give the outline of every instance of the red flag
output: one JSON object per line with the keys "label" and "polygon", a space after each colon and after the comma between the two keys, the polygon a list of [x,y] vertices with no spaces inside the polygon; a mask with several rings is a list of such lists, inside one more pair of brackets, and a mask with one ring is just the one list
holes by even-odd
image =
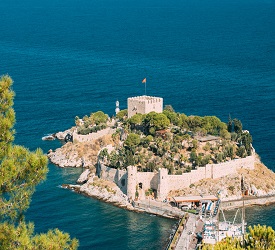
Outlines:
{"label": "red flag", "polygon": [[145,77],[142,81],[142,83],[146,83],[146,79]]}

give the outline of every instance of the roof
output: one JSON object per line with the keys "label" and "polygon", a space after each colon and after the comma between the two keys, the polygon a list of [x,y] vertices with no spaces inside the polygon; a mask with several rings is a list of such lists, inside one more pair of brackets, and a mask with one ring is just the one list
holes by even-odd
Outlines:
{"label": "roof", "polygon": [[184,196],[172,197],[173,199],[176,203],[189,202],[196,202],[204,200],[208,200],[215,201],[219,199],[214,195],[206,195],[204,196]]}
{"label": "roof", "polygon": [[129,97],[128,100],[132,100],[147,101],[154,101],[152,100],[156,101],[160,101],[164,99],[160,97],[149,96],[143,95],[144,96]]}
{"label": "roof", "polygon": [[195,140],[196,139],[201,142],[215,141],[220,139],[219,137],[210,135],[206,135],[208,136],[195,136]]}
{"label": "roof", "polygon": [[219,199],[214,195],[206,195],[202,197],[204,201],[205,200],[208,200],[215,201]]}
{"label": "roof", "polygon": [[159,135],[166,135],[164,134],[168,133],[168,131],[164,129],[162,130],[160,130],[156,131],[156,134]]}
{"label": "roof", "polygon": [[178,197],[172,197],[174,201],[178,203],[181,202],[194,202],[199,201],[203,198],[200,196],[180,196]]}

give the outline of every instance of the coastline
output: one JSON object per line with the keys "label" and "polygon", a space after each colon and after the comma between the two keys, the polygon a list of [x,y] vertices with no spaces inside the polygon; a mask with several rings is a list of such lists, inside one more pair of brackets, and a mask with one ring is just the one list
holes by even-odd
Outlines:
{"label": "coastline", "polygon": [[[167,204],[161,201],[150,199],[130,201],[130,200],[119,188],[116,184],[110,181],[100,179],[92,173],[91,174],[89,169],[86,169],[80,176],[76,183],[80,184],[63,184],[61,188],[69,189],[80,194],[97,199],[115,206],[121,208],[131,211],[141,213],[146,213],[164,217],[174,219],[178,219],[182,217],[185,213],[178,208]],[[270,195],[254,196],[248,196],[244,198],[244,207],[259,206],[266,206],[270,205],[275,204],[275,194]],[[232,196],[221,200],[221,208],[225,210],[232,210],[243,206],[243,201],[241,197]]]}
{"label": "coastline", "polygon": [[[163,203],[163,199],[153,200],[149,198],[149,206],[148,203],[148,198],[143,195],[133,201],[131,196],[127,197],[128,191],[123,187],[118,185],[114,179],[117,174],[113,173],[114,178],[110,178],[111,169],[107,168],[103,170],[104,174],[97,172],[99,164],[98,154],[104,148],[112,150],[113,146],[111,138],[113,130],[109,129],[105,129],[93,134],[93,140],[91,135],[81,136],[81,140],[75,134],[76,141],[67,143],[60,148],[48,151],[48,157],[52,163],[60,167],[81,167],[86,170],[82,173],[77,181],[78,185],[72,184],[63,184],[62,187],[67,188],[84,195],[98,199],[118,207],[137,212],[144,212],[170,218],[178,218],[184,214],[181,210],[172,206],[164,208],[166,204]],[[249,195],[253,192],[254,196],[247,196],[245,199],[245,206],[263,206],[275,203],[275,193],[274,189],[263,189],[255,187],[255,181],[264,180],[264,178],[268,178],[268,174],[275,174],[261,163],[258,156],[254,162],[255,169],[246,169],[242,167],[235,175],[230,174],[224,179],[220,178],[214,179],[204,179],[185,188],[169,194],[169,197],[185,195],[197,195],[204,191],[210,194],[217,194],[219,190],[224,188],[223,193],[220,197],[222,204],[222,208],[227,210],[237,208],[242,206],[242,200],[240,191],[231,192],[230,187],[235,187],[239,185],[238,176],[242,175],[246,175],[254,180],[254,185],[248,180]],[[74,127],[63,132],[59,132],[55,134],[56,138],[63,141],[67,133],[73,133]],[[89,153],[85,158],[84,163],[83,152]],[[118,172],[119,176],[126,173]],[[82,158],[79,154],[81,148]],[[152,208],[153,201],[156,205]],[[216,180],[221,180],[219,184]],[[229,180],[235,180],[235,183]]]}
{"label": "coastline", "polygon": [[[111,205],[131,211],[141,213],[146,213],[172,219],[177,219],[181,218],[185,213],[179,209],[175,207],[170,206],[169,204],[154,200],[141,200],[131,201],[116,185],[116,184],[109,181],[103,180],[100,179],[93,174],[88,177],[89,170],[87,169],[81,175],[77,182],[83,184],[62,184],[62,188],[71,190],[80,194],[97,199],[104,202],[111,204]],[[88,179],[82,177],[86,175]]]}
{"label": "coastline", "polygon": [[[275,204],[275,195],[262,195],[264,196],[252,197],[244,197],[244,205],[245,207],[258,206],[267,206]],[[224,210],[230,210],[242,207],[243,205],[243,200],[241,197],[240,199],[236,199],[226,200],[222,201],[221,206]]]}

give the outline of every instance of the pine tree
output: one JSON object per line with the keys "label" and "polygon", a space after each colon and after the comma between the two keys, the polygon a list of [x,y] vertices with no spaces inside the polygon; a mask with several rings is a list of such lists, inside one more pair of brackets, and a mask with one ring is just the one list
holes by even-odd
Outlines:
{"label": "pine tree", "polygon": [[[41,149],[38,149],[34,152],[30,152],[27,148],[18,145],[14,145],[14,135],[15,113],[13,107],[13,101],[15,94],[11,89],[13,82],[9,76],[2,76],[0,79],[0,224],[0,247],[6,244],[11,244],[6,249],[22,249],[23,241],[27,244],[25,249],[35,249],[27,247],[35,244],[33,233],[33,228],[32,224],[25,224],[24,219],[24,213],[29,206],[33,194],[37,185],[46,178],[48,170],[47,166],[48,162],[47,157],[43,153]],[[71,241],[69,236],[59,231],[55,231],[55,237],[49,238],[49,242],[57,237],[61,239],[65,237],[66,244],[74,246],[67,249],[76,249],[78,244],[76,240]],[[37,235],[35,239],[43,236]]]}

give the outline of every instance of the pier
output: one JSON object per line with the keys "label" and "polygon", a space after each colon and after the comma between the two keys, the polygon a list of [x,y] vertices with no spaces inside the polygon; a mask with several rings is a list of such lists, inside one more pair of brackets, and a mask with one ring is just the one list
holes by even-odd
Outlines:
{"label": "pier", "polygon": [[169,218],[173,218],[178,219],[183,217],[185,213],[178,208],[176,207],[172,207],[170,204],[163,202],[152,200],[148,199],[150,200],[145,200],[133,201],[132,204],[135,209],[137,209],[142,212],[146,212],[152,214]]}

